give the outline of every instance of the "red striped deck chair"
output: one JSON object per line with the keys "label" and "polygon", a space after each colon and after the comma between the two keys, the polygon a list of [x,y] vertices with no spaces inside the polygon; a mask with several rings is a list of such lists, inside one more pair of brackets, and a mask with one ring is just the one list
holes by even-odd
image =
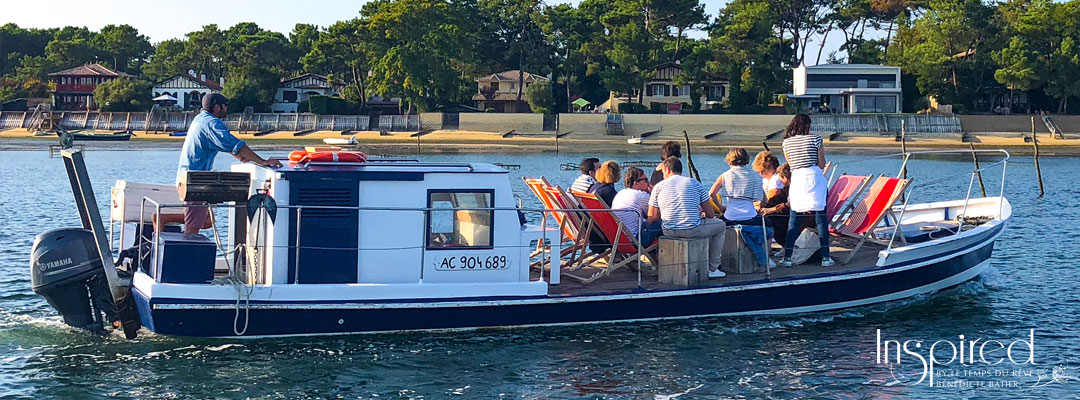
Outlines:
{"label": "red striped deck chair", "polygon": [[856,199],[865,189],[872,176],[863,176],[841,175],[828,189],[826,205],[827,217],[831,228],[835,229],[835,225],[843,221],[833,221],[839,216],[843,217],[855,204],[854,200],[849,203],[849,200]]}
{"label": "red striped deck chair", "polygon": [[[591,252],[588,248],[588,239],[595,228],[592,218],[585,212],[564,212],[563,225],[573,225],[575,234],[570,239],[572,244],[564,247],[561,256],[571,256],[561,270],[564,274],[581,268],[593,260],[606,254],[606,252],[599,254]],[[563,209],[575,209],[579,208],[576,202],[559,186],[552,186],[544,189],[556,207]],[[581,280],[581,278],[568,274],[568,276]]]}
{"label": "red striped deck chair", "polygon": [[[563,221],[566,219],[565,212],[561,211],[553,211],[562,208],[556,205],[554,201],[544,189],[551,186],[544,176],[539,178],[530,178],[522,177],[523,181],[540,201],[546,210],[551,210],[549,214],[559,226],[562,242],[573,241],[577,234],[576,225]],[[536,249],[530,254],[530,258],[540,255],[545,249],[545,244],[538,241]],[[561,256],[565,256],[574,250],[570,245],[562,249]],[[541,261],[536,261],[529,266],[536,267],[540,266]]]}
{"label": "red striped deck chair", "polygon": [[[545,188],[552,187],[542,175],[540,178],[522,178],[526,184],[546,209],[553,210],[563,208],[556,205],[554,201],[545,190]],[[559,226],[565,238],[572,238],[576,236],[575,226],[571,224],[564,224],[565,213],[560,211],[552,211],[551,215]]]}
{"label": "red striped deck chair", "polygon": [[841,235],[859,239],[858,243],[842,264],[847,264],[861,247],[869,239],[874,240],[873,231],[887,214],[891,212],[892,207],[911,182],[911,179],[902,179],[882,176],[876,180],[862,200],[856,205],[847,218],[837,225],[836,232]]}
{"label": "red striped deck chair", "polygon": [[[585,210],[593,210],[589,212],[595,225],[612,246],[608,253],[607,267],[582,281],[583,285],[589,283],[601,277],[610,275],[613,271],[627,266],[636,261],[639,254],[639,248],[655,267],[659,263],[649,254],[657,248],[657,242],[646,244],[640,244],[636,238],[613,212],[608,210],[610,208],[603,199],[594,194],[589,193],[573,192],[573,194]],[[621,260],[616,261],[619,256],[623,256]]]}

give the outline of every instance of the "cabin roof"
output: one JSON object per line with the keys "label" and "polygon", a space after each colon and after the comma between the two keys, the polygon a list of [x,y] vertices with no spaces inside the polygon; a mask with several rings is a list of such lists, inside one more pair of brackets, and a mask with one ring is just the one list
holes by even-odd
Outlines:
{"label": "cabin roof", "polygon": [[115,71],[97,63],[84,64],[84,65],[48,74],[50,76],[94,76],[117,77],[132,77],[132,75],[122,72]]}
{"label": "cabin roof", "polygon": [[518,70],[507,70],[477,78],[476,81],[481,82],[506,81],[516,81],[521,79],[525,82],[545,81],[550,80],[547,77],[527,72],[524,72],[524,77],[522,78],[522,71]]}
{"label": "cabin roof", "polygon": [[304,164],[286,163],[278,171],[286,173],[321,172],[358,172],[380,174],[400,173],[411,174],[444,173],[507,173],[506,169],[491,164],[479,163],[440,163],[401,161],[385,161],[374,160],[362,163],[319,163],[315,162]]}
{"label": "cabin roof", "polygon": [[159,82],[154,85],[155,88],[160,87],[178,77],[184,78],[204,87],[216,91],[222,91],[222,86],[218,82],[211,80],[204,80],[192,75],[185,73],[181,73],[172,76]]}

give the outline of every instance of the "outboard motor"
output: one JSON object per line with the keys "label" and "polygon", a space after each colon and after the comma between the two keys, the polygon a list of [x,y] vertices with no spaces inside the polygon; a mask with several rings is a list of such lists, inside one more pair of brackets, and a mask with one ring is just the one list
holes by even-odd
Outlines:
{"label": "outboard motor", "polygon": [[121,319],[112,298],[104,272],[102,260],[97,253],[94,236],[90,230],[78,228],[61,228],[38,234],[34,241],[31,258],[31,272],[32,288],[34,292],[44,297],[53,308],[62,316],[65,323],[71,326],[100,334],[104,333],[104,324],[107,320],[111,324]]}

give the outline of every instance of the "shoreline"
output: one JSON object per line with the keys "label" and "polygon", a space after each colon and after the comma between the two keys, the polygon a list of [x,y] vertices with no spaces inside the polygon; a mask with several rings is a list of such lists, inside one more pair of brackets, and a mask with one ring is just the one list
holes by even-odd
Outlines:
{"label": "shoreline", "polygon": [[[417,154],[550,153],[568,153],[572,154],[612,152],[655,155],[660,145],[667,140],[685,141],[681,136],[649,137],[641,144],[628,144],[625,136],[572,135],[560,138],[557,145],[553,136],[525,135],[504,138],[501,133],[466,131],[433,131],[418,138],[413,136],[417,132],[395,132],[385,135],[369,131],[351,134],[356,138],[357,145],[338,146],[344,149],[357,149],[373,154],[413,155]],[[292,150],[303,146],[324,145],[322,138],[350,138],[335,131],[321,131],[295,138],[292,132],[279,132],[259,138],[247,133],[235,135],[257,150]],[[825,140],[829,152],[837,154],[873,155],[900,153],[900,143],[890,136],[854,136],[840,135],[839,140]],[[107,142],[77,142],[88,149],[119,151],[162,150],[179,149],[183,138],[136,131],[131,141]],[[53,136],[35,136],[22,129],[0,131],[0,151],[23,151],[48,150],[49,146],[58,143]],[[693,152],[701,154],[722,154],[732,147],[762,148],[762,138],[747,136],[730,136],[710,139],[690,138]],[[1018,135],[975,135],[977,142],[973,143],[977,149],[1005,149],[1015,156],[1034,154],[1034,146]],[[955,134],[930,138],[922,136],[909,139],[907,145],[908,151],[937,150],[968,150],[970,144],[961,140],[961,135]],[[1044,134],[1040,139],[1040,156],[1080,156],[1080,139],[1054,139]],[[775,151],[781,147],[781,138],[767,141],[768,146]]]}

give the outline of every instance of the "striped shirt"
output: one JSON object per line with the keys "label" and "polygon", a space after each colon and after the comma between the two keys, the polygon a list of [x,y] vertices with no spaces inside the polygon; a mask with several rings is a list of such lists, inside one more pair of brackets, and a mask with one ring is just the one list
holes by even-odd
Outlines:
{"label": "striped shirt", "polygon": [[725,199],[726,207],[724,218],[733,221],[740,221],[752,218],[758,214],[753,201],[764,201],[764,192],[762,188],[761,178],[759,174],[744,166],[732,166],[722,176],[723,181],[720,193]]}
{"label": "striped shirt", "polygon": [[579,192],[588,193],[590,188],[597,182],[593,176],[585,174],[583,174],[578,176],[571,186],[571,191],[575,191]]}
{"label": "striped shirt", "polygon": [[818,164],[818,152],[823,146],[823,142],[822,137],[816,134],[809,134],[805,135],[797,135],[783,140],[783,149],[789,165],[792,170],[814,166]]}
{"label": "striped shirt", "polygon": [[762,189],[762,181],[759,174],[744,166],[731,166],[730,169],[722,174],[723,183],[720,191],[721,197],[746,199],[753,201],[760,201],[764,199],[764,193]]}
{"label": "striped shirt", "polygon": [[614,210],[627,210],[625,211],[613,211],[626,228],[636,237],[638,236],[638,230],[643,218],[647,216],[650,195],[646,192],[639,190],[628,188],[620,191],[616,194],[610,208]]}
{"label": "striped shirt", "polygon": [[708,201],[708,193],[699,182],[691,178],[679,175],[667,178],[655,185],[649,199],[649,206],[659,208],[662,221],[662,228],[666,230],[682,230],[694,228],[701,224],[701,204]]}

